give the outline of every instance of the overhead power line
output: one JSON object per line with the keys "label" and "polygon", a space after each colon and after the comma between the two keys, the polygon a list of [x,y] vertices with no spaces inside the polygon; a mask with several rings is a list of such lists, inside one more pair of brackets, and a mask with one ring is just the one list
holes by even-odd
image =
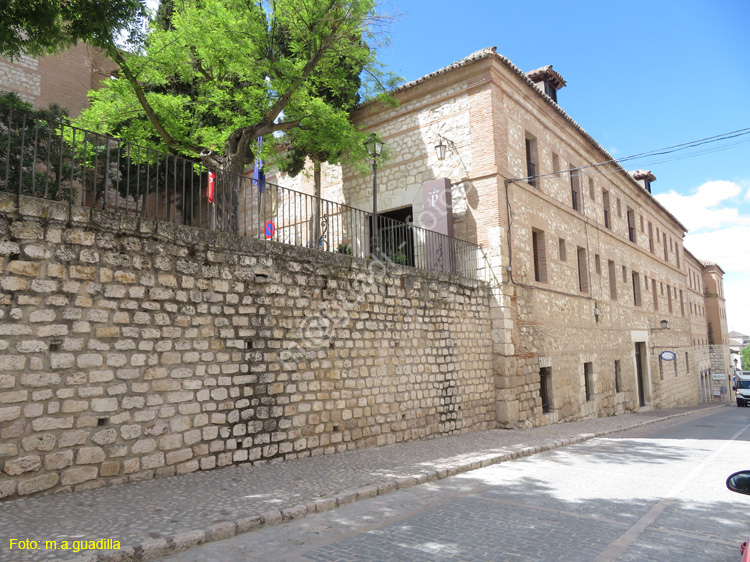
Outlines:
{"label": "overhead power line", "polygon": [[[621,164],[628,161],[666,155],[719,142],[740,138],[750,134],[750,128],[741,129],[682,143],[627,156],[619,159],[612,159],[592,164],[545,174],[541,174],[517,179],[524,180],[557,176],[562,173],[578,171],[606,166],[610,164]],[[750,142],[750,138],[745,138],[723,146],[706,148],[696,152],[671,158],[667,158],[649,162],[642,165],[653,165],[675,160],[690,158],[704,154],[726,150]],[[611,170],[599,171],[603,174],[620,173],[619,169],[613,168]]]}

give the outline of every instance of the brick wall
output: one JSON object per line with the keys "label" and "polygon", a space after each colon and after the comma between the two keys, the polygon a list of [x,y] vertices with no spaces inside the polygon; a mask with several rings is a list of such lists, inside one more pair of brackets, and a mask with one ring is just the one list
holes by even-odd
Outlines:
{"label": "brick wall", "polygon": [[241,463],[329,453],[437,435],[495,427],[488,289],[480,283],[339,255],[220,234],[22,197],[20,213],[11,197],[0,198],[0,497],[60,490],[78,490]]}

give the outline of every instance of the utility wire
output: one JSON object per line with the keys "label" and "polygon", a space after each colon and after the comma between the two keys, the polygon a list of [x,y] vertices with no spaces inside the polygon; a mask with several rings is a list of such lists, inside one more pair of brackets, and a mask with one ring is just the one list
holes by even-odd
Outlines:
{"label": "utility wire", "polygon": [[[584,170],[591,168],[600,167],[610,164],[620,164],[632,160],[654,156],[661,156],[704,145],[737,138],[750,134],[750,128],[745,128],[708,137],[632,155],[617,159],[613,159],[583,166],[550,173],[524,177],[516,180],[525,180],[555,176],[563,173]],[[708,153],[726,150],[745,143],[750,142],[750,139],[744,139],[725,146],[706,149],[693,153],[673,158],[662,159],[657,162],[650,162],[644,165],[658,164],[674,160],[689,158]],[[600,173],[606,174],[622,172],[615,168]]]}

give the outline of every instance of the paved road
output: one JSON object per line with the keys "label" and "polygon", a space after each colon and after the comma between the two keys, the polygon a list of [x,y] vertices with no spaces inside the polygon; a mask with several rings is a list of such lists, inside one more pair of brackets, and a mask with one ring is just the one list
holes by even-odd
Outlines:
{"label": "paved road", "polygon": [[739,561],[738,543],[750,536],[750,498],[731,493],[723,486],[727,474],[750,466],[750,409],[727,408],[671,420],[473,471],[248,533],[223,541],[210,543],[170,557],[168,562],[229,561],[309,561],[332,562],[373,561],[495,561],[646,562],[710,562]]}

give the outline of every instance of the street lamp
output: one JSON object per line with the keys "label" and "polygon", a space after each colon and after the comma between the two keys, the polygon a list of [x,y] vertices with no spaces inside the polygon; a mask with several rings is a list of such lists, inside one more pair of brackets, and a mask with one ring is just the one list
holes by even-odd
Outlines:
{"label": "street lamp", "polygon": [[448,148],[455,150],[455,143],[451,140],[441,135],[438,135],[438,139],[439,143],[435,147],[436,152],[438,160],[440,161],[444,160]]}
{"label": "street lamp", "polygon": [[369,156],[373,159],[373,210],[372,214],[373,218],[373,243],[376,253],[379,248],[378,239],[377,210],[377,158],[381,155],[384,143],[378,139],[374,132],[373,132],[365,143],[365,147]]}
{"label": "street lamp", "polygon": [[667,330],[668,328],[668,320],[664,319],[662,321],[661,319],[660,325],[662,330]]}

